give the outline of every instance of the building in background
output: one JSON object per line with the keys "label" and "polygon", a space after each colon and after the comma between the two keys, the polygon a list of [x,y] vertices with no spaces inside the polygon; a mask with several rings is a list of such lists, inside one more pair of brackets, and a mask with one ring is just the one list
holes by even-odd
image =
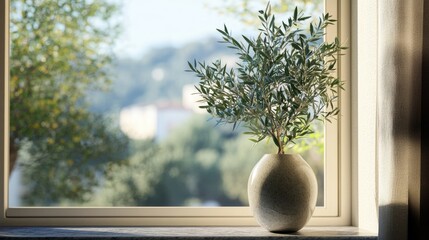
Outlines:
{"label": "building in background", "polygon": [[204,113],[205,111],[199,108],[198,100],[200,99],[196,92],[194,85],[185,85],[182,90],[182,103],[174,102],[164,102],[147,105],[133,105],[123,108],[120,113],[119,120],[120,130],[130,138],[136,140],[153,139],[160,140],[165,138],[173,129],[189,119],[192,115]]}

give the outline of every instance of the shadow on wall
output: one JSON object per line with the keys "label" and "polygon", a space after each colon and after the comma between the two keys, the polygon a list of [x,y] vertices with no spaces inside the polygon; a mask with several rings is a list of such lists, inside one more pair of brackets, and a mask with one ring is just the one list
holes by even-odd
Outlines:
{"label": "shadow on wall", "polygon": [[412,237],[413,225],[409,225],[412,217],[413,206],[418,205],[419,185],[419,175],[417,167],[420,163],[421,103],[421,56],[419,50],[421,46],[422,22],[420,10],[424,1],[384,0],[378,2],[379,23],[378,50],[379,59],[378,64],[378,114],[377,126],[378,142],[378,161],[379,187],[378,191],[380,199],[379,213],[379,239],[386,240],[394,240],[417,239]]}

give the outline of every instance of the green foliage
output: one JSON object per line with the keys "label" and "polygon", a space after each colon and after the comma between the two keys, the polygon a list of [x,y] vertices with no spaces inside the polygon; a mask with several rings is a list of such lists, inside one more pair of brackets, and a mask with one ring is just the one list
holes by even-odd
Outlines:
{"label": "green foliage", "polygon": [[[254,12],[262,8],[266,5],[267,0],[239,0],[241,1],[233,0],[223,0],[223,4],[220,6],[215,3],[209,3],[209,5],[216,10],[221,14],[231,15],[240,20],[243,24],[248,25],[253,27],[258,24],[258,19],[254,19]],[[311,14],[320,13],[320,9],[323,9],[325,1],[323,0],[277,0],[275,1],[271,1],[272,11],[278,15],[276,16],[280,16],[287,15],[284,13],[292,12],[294,8],[290,6],[296,6],[301,9],[305,9],[306,12]]]}
{"label": "green foliage", "polygon": [[126,163],[112,166],[111,176],[107,179],[105,179],[101,186],[93,193],[91,200],[84,204],[94,206],[147,206],[151,203],[154,205],[153,201],[158,194],[162,195],[162,190],[154,188],[159,182],[163,172],[164,162],[159,162],[157,156],[160,153],[159,148],[153,141],[144,141],[142,142],[134,143],[133,149],[135,150],[135,153],[127,159]]}
{"label": "green foliage", "polygon": [[335,70],[337,56],[343,48],[337,39],[331,43],[323,42],[325,28],[335,22],[328,13],[322,16],[316,24],[310,23],[308,33],[300,26],[311,17],[305,16],[296,7],[293,15],[286,22],[276,23],[275,16],[271,14],[271,8],[268,4],[266,9],[259,11],[259,18],[261,22],[260,34],[255,38],[243,36],[244,43],[233,37],[226,27],[217,30],[222,34],[224,43],[237,52],[240,60],[235,68],[227,69],[227,65],[218,60],[209,65],[204,62],[188,62],[190,70],[201,80],[196,88],[203,99],[205,104],[201,106],[209,113],[219,118],[219,122],[232,123],[236,125],[244,122],[249,129],[248,134],[253,135],[252,141],[259,142],[266,138],[271,138],[278,148],[278,153],[284,153],[286,147],[291,146],[297,139],[313,132],[310,124],[315,120],[322,120],[327,119],[338,114],[339,110],[334,104],[337,98],[337,91],[343,84],[341,80],[331,75]]}
{"label": "green foliage", "polygon": [[[71,125],[66,128],[59,128],[55,131],[62,144],[51,144],[47,142],[26,142],[26,148],[22,149],[25,154],[21,154],[19,161],[22,172],[22,180],[25,185],[25,190],[22,196],[22,200],[25,205],[34,206],[53,206],[58,205],[77,206],[91,199],[94,188],[98,186],[100,178],[109,178],[116,166],[123,162],[127,155],[127,142],[125,137],[119,132],[109,128],[103,122],[110,120],[90,114],[82,121],[78,125]],[[79,131],[74,134],[71,132],[74,128]],[[87,131],[82,132],[83,128]]]}
{"label": "green foliage", "polygon": [[[11,104],[10,115],[10,133],[11,155],[15,157],[25,144],[31,146],[27,150],[30,155],[18,161],[24,166],[24,183],[27,188],[23,204],[57,204],[63,199],[82,201],[97,181],[97,174],[101,174],[108,170],[110,162],[119,160],[126,149],[126,141],[121,134],[112,134],[107,123],[112,120],[90,113],[85,96],[90,91],[106,89],[109,84],[111,75],[108,70],[112,57],[110,47],[118,32],[118,27],[111,19],[118,11],[118,6],[107,0],[76,1],[24,0],[11,0],[11,17],[10,100]],[[12,170],[16,159],[11,156],[11,164]]]}
{"label": "green foliage", "polygon": [[242,205],[248,205],[248,195],[247,188],[248,178],[253,168],[265,153],[275,150],[273,145],[263,144],[258,144],[256,145],[248,140],[245,135],[241,135],[224,143],[225,151],[222,157],[220,166],[223,180],[222,182],[225,193],[229,197],[233,199],[239,199]]}
{"label": "green foliage", "polygon": [[11,101],[11,137],[14,143],[24,138],[40,141],[40,137],[46,139],[46,132],[63,126],[67,126],[71,119],[66,116],[70,113],[75,115],[73,120],[84,114],[82,98],[88,90],[104,88],[110,80],[106,66],[111,60],[111,55],[107,47],[111,44],[116,32],[116,26],[110,26],[109,18],[117,11],[116,6],[101,0],[97,0],[86,3],[82,1],[26,1],[13,0],[11,8],[11,52],[10,69],[11,79],[10,83]]}
{"label": "green foliage", "polygon": [[238,200],[229,198],[225,193],[222,183],[222,175],[220,165],[220,157],[224,155],[224,141],[236,137],[226,129],[219,131],[206,123],[205,117],[197,116],[184,123],[181,127],[174,130],[168,138],[160,142],[144,141],[140,143],[135,143],[134,153],[129,159],[127,164],[116,166],[112,174],[112,178],[106,181],[100,191],[95,194],[93,201],[88,203],[89,205],[112,206],[169,206],[200,205],[215,202],[225,205],[239,205]]}

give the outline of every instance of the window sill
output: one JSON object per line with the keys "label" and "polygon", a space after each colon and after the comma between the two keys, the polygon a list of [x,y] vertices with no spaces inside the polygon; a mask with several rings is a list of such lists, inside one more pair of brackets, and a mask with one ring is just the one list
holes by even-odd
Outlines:
{"label": "window sill", "polygon": [[39,240],[52,238],[71,239],[177,239],[238,239],[333,239],[347,239],[376,240],[377,236],[374,234],[355,227],[306,227],[297,233],[285,234],[271,233],[259,227],[6,227],[0,229],[0,239],[35,239]]}

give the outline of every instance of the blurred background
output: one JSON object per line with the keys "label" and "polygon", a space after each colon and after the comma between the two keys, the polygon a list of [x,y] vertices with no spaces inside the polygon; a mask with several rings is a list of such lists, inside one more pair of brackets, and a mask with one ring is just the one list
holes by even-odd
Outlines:
{"label": "blurred background", "polygon": [[[230,125],[216,125],[216,121],[199,109],[194,86],[199,80],[187,71],[187,61],[220,59],[232,67],[238,59],[230,49],[218,42],[221,38],[216,29],[226,24],[236,37],[243,34],[256,36],[258,25],[257,11],[265,8],[267,2],[262,0],[182,0],[178,1],[166,0],[149,1],[129,0],[52,1],[48,0],[11,0],[10,113],[10,173],[9,206],[247,206],[247,179],[255,163],[266,153],[276,153],[275,144],[262,142],[256,145],[241,134],[245,129],[241,127],[233,131]],[[319,186],[318,206],[324,205],[324,123],[313,125],[315,132],[297,143],[291,152],[300,153],[315,171]],[[318,17],[323,11],[323,0],[309,1],[278,0],[271,3],[278,20],[286,20],[296,5],[307,14]]]}

